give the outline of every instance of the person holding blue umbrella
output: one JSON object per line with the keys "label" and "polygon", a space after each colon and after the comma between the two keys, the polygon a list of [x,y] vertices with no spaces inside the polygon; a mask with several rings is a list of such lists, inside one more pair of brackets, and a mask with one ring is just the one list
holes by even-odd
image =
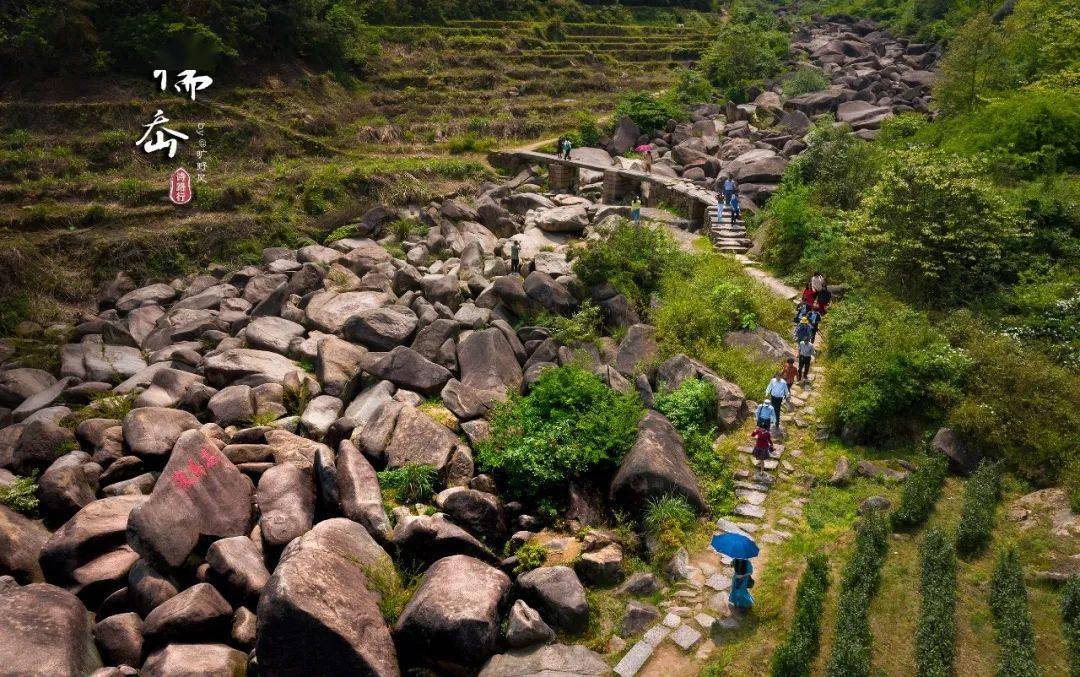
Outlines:
{"label": "person holding blue umbrella", "polygon": [[759,554],[759,548],[748,536],[735,532],[728,532],[715,536],[712,540],[712,546],[716,551],[733,559],[734,573],[729,594],[729,604],[735,608],[744,609],[749,609],[753,607],[754,601],[749,591],[753,584],[752,572],[753,568],[749,560]]}

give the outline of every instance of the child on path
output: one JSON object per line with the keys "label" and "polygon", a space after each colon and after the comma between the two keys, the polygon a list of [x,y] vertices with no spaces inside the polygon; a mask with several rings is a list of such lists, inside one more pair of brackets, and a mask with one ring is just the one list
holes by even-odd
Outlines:
{"label": "child on path", "polygon": [[801,341],[798,345],[798,378],[804,381],[808,379],[809,370],[813,353],[813,344],[808,341]]}
{"label": "child on path", "polygon": [[788,385],[789,390],[794,385],[798,375],[798,370],[795,364],[795,359],[788,357],[781,370],[780,376]]}

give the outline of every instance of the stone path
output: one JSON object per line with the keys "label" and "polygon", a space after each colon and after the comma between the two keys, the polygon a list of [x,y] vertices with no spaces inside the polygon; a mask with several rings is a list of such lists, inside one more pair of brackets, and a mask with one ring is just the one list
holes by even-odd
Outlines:
{"label": "stone path", "polygon": [[[692,555],[683,551],[667,572],[674,583],[659,606],[664,617],[635,642],[615,667],[614,672],[621,677],[672,677],[706,661],[724,635],[742,624],[745,614],[728,606],[727,598],[732,576],[731,560],[710,550]],[[742,533],[754,539],[763,550],[754,563],[758,571],[767,566],[768,547],[789,539],[809,499],[798,494],[777,510],[768,500],[774,489],[787,485],[797,493],[806,490],[794,482],[795,465],[802,452],[799,448],[788,448],[784,441],[793,429],[809,428],[819,390],[815,387],[822,377],[823,368],[815,363],[807,381],[796,384],[781,416],[782,433],[776,435],[772,457],[765,462],[766,474],[758,479],[750,445],[739,446],[740,467],[735,470],[735,492],[739,501],[732,517],[718,519],[715,533],[733,532]],[[796,295],[795,290],[752,265],[750,260],[740,256],[745,265],[776,294],[788,299]]]}
{"label": "stone path", "polygon": [[739,255],[744,254],[750,249],[752,243],[747,234],[744,223],[741,217],[732,222],[731,217],[731,208],[725,205],[722,206],[721,219],[717,223],[717,212],[719,204],[708,207],[707,214],[709,229],[709,237],[716,249],[722,252]]}

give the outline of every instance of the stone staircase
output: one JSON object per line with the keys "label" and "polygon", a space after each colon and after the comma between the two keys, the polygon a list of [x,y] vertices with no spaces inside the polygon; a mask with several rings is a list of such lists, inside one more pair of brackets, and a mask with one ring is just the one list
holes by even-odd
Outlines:
{"label": "stone staircase", "polygon": [[745,254],[750,248],[752,243],[747,234],[743,220],[739,218],[732,224],[730,208],[725,205],[722,206],[722,214],[719,224],[717,220],[717,214],[718,204],[708,207],[707,213],[710,239],[717,251],[734,254]]}

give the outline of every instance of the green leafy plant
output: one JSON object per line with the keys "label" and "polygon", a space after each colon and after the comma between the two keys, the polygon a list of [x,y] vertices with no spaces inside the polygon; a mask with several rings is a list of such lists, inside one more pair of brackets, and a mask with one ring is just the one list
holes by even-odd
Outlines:
{"label": "green leafy plant", "polygon": [[653,498],[647,502],[642,520],[645,533],[656,541],[658,546],[654,553],[655,561],[662,562],[671,558],[679,547],[684,545],[697,520],[696,512],[684,497],[672,494]]}
{"label": "green leafy plant", "polygon": [[548,550],[543,544],[532,542],[527,542],[518,548],[514,554],[518,560],[518,564],[514,567],[514,572],[519,575],[540,567],[545,563],[548,555]]}
{"label": "green leafy plant", "polygon": [[1069,652],[1070,677],[1080,677],[1080,577],[1073,575],[1064,587],[1062,594],[1061,609],[1063,628],[1063,632]]}
{"label": "green leafy plant", "polygon": [[462,134],[451,137],[448,142],[448,151],[452,154],[461,154],[471,152],[485,152],[495,147],[498,142],[494,137],[483,137],[471,132],[467,132]]}
{"label": "green leafy plant", "polygon": [[586,300],[569,318],[545,312],[536,318],[535,324],[551,329],[553,338],[565,345],[570,346],[583,342],[592,343],[599,337],[603,321],[602,309],[594,304],[591,300]]}
{"label": "green leafy plant", "polygon": [[635,92],[624,95],[617,104],[614,115],[616,119],[625,116],[631,118],[638,127],[647,133],[664,128],[668,120],[674,120],[678,121],[686,118],[686,112],[682,105],[670,97],[662,95],[658,96],[647,92]]}
{"label": "green leafy plant", "polygon": [[819,650],[821,617],[829,581],[828,561],[824,553],[817,553],[807,558],[807,565],[801,577],[796,590],[795,610],[791,629],[785,639],[773,654],[771,669],[771,677],[807,677]]}
{"label": "green leafy plant", "polygon": [[380,486],[384,492],[391,492],[397,503],[408,504],[428,501],[433,494],[438,483],[438,470],[430,465],[408,463],[400,468],[384,470],[377,473]]}
{"label": "green leafy plant", "polygon": [[377,595],[380,613],[387,624],[395,623],[420,582],[414,579],[411,583],[406,583],[394,566],[392,561],[386,560],[375,565],[363,567],[368,588]]}
{"label": "green leafy plant", "polygon": [[0,487],[0,503],[7,506],[15,511],[28,516],[35,516],[39,503],[36,493],[38,488],[36,481],[37,475],[36,471],[29,476],[15,476],[11,484],[5,487]]}
{"label": "green leafy plant", "polygon": [[994,511],[1000,495],[1000,469],[997,463],[984,460],[966,482],[961,517],[957,526],[955,539],[957,551],[964,557],[970,557],[979,553],[985,548],[992,538]]}
{"label": "green leafy plant", "polygon": [[788,37],[782,31],[768,30],[742,23],[725,24],[711,45],[702,54],[700,64],[701,68],[711,82],[731,98],[741,102],[745,101],[745,89],[759,79],[775,76],[780,70],[788,49]]}
{"label": "green leafy plant", "polygon": [[658,392],[654,400],[654,408],[665,415],[682,435],[695,430],[706,430],[715,417],[716,391],[710,382],[698,379],[687,379],[675,390]]}
{"label": "green leafy plant", "polygon": [[598,230],[599,238],[590,241],[587,246],[574,261],[574,271],[584,284],[591,286],[609,283],[640,307],[645,305],[650,295],[658,289],[660,281],[664,274],[678,265],[682,256],[670,235],[661,227],[635,226],[625,219],[618,219],[611,225]]}
{"label": "green leafy plant", "polygon": [[999,652],[998,674],[1010,677],[1038,677],[1041,673],[1035,658],[1035,636],[1030,614],[1022,569],[1014,549],[1010,548],[1000,553],[990,580],[990,607],[997,633]]}
{"label": "green leafy plant", "polygon": [[899,530],[912,529],[922,524],[929,517],[940,494],[948,470],[947,459],[942,455],[928,456],[919,462],[918,469],[910,473],[901,491],[900,503],[890,516],[893,528]]}
{"label": "green leafy plant", "polygon": [[565,486],[567,481],[592,473],[613,468],[633,443],[642,408],[635,394],[619,394],[604,385],[596,375],[574,364],[545,370],[526,396],[514,395],[495,407],[490,418],[492,435],[478,447],[477,461],[479,468],[491,473],[503,484],[510,495],[520,499],[535,499]]}
{"label": "green leafy plant", "polygon": [[921,547],[921,605],[916,636],[916,660],[919,675],[927,677],[950,677],[953,673],[953,662],[955,651],[956,560],[954,547],[943,529],[933,526],[927,532]]}
{"label": "green leafy plant", "polygon": [[868,617],[869,606],[880,580],[880,570],[888,551],[889,528],[886,518],[880,512],[872,511],[857,525],[854,550],[843,572],[836,624],[831,654],[826,669],[828,677],[867,677],[870,673],[872,644],[873,640]]}
{"label": "green leafy plant", "polygon": [[783,80],[783,92],[785,96],[791,98],[800,96],[804,94],[824,90],[829,86],[830,81],[821,71],[814,68],[804,67],[799,69]]}

